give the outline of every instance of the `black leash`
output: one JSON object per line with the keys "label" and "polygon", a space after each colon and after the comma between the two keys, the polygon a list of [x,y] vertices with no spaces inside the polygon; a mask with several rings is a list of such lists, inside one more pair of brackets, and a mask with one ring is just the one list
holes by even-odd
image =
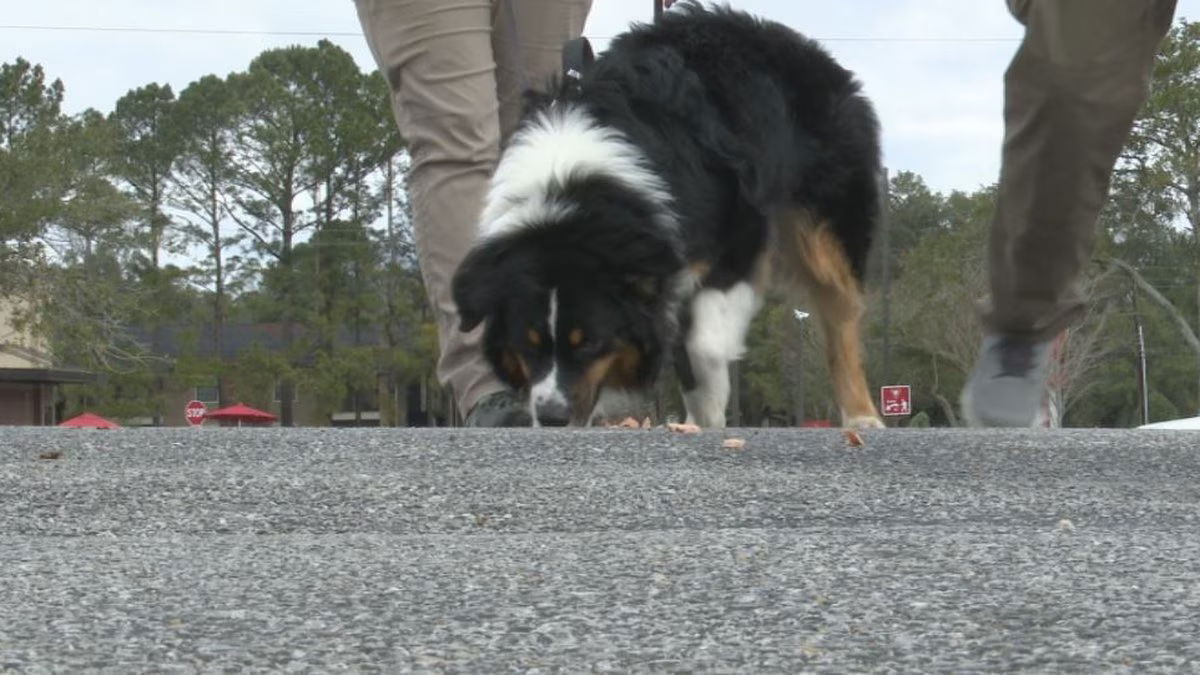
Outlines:
{"label": "black leash", "polygon": [[562,71],[565,83],[569,84],[573,90],[578,91],[584,75],[591,67],[595,59],[594,52],[587,38],[580,37],[567,41],[564,45],[562,51]]}
{"label": "black leash", "polygon": [[[593,48],[587,38],[581,37],[566,41],[562,49],[562,73],[564,77],[564,82],[570,84],[572,89],[577,92],[580,88],[583,77],[590,69],[595,60]],[[653,0],[653,17],[656,23],[661,17],[664,10],[664,0]]]}

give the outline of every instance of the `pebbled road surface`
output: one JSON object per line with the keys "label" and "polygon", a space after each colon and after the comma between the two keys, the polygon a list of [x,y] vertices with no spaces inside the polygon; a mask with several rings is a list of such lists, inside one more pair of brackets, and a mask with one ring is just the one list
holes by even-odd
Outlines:
{"label": "pebbled road surface", "polygon": [[865,434],[865,448],[850,448],[838,430],[739,430],[745,450],[722,450],[720,433],[680,436],[661,430],[315,430],[243,429],[85,431],[0,428],[0,671],[205,672],[453,671],[458,672],[797,672],[1200,671],[1200,434],[1192,432],[1071,431],[1055,433],[892,430]]}

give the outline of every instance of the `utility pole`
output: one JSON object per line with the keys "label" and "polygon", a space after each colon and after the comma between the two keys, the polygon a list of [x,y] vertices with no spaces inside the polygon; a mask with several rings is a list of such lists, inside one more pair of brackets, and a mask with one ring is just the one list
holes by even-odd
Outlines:
{"label": "utility pole", "polygon": [[1131,296],[1135,326],[1137,345],[1136,344],[1138,363],[1138,392],[1142,424],[1150,423],[1149,416],[1147,370],[1144,331],[1137,300],[1137,288],[1132,288]]}
{"label": "utility pole", "polygon": [[890,237],[890,185],[888,168],[884,167],[880,174],[880,201],[879,224],[881,255],[882,313],[882,366],[881,373],[882,385],[891,385],[890,370],[890,334],[891,322],[890,301],[891,279],[891,266],[890,262],[892,257]]}
{"label": "utility pole", "polygon": [[664,8],[663,4],[663,0],[653,0],[653,17],[656,22],[661,16],[663,12]]}

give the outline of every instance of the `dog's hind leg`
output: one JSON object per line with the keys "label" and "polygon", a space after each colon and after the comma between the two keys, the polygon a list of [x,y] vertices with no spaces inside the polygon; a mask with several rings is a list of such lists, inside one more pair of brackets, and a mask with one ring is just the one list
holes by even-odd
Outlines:
{"label": "dog's hind leg", "polygon": [[862,363],[860,343],[860,318],[863,311],[862,293],[844,249],[827,224],[814,221],[805,211],[790,211],[773,217],[772,227],[779,245],[774,248],[778,256],[775,272],[786,274],[783,280],[799,287],[812,301],[825,337],[827,365],[844,426],[854,428],[871,428],[883,426],[869,391]]}
{"label": "dog's hind leg", "polygon": [[[683,349],[685,355],[678,355],[676,368],[683,390],[688,422],[703,427],[723,428],[726,423],[726,410],[730,393],[729,364],[741,357],[744,351],[744,342],[751,320],[761,304],[759,293],[749,282],[739,282],[727,289],[705,288],[697,292],[691,302]],[[686,358],[686,363],[679,362],[681,357]]]}

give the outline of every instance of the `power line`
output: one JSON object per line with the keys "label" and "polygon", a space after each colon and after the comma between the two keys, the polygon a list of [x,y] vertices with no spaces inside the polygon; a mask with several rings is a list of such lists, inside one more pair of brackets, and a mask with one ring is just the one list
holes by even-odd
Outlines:
{"label": "power line", "polygon": [[986,37],[905,37],[812,37],[819,42],[854,42],[909,43],[1019,43],[1022,38]]}
{"label": "power line", "polygon": [[[132,26],[85,26],[18,24],[0,24],[0,30],[56,31],[73,32],[104,32],[127,33],[250,36],[313,37],[361,37],[361,31],[296,30],[292,31],[278,30],[205,28],[140,27]],[[846,36],[836,37],[813,38],[822,42],[905,43],[1019,43],[1020,38],[976,36],[958,37]],[[604,41],[612,40],[614,36],[589,36],[591,40]]]}
{"label": "power line", "polygon": [[302,37],[362,37],[362,32],[316,31],[285,31],[242,29],[215,29],[193,28],[96,26],[34,25],[5,25],[0,25],[0,29],[11,30],[92,32],[150,33],[169,34],[218,35],[245,36],[279,36]]}

